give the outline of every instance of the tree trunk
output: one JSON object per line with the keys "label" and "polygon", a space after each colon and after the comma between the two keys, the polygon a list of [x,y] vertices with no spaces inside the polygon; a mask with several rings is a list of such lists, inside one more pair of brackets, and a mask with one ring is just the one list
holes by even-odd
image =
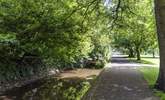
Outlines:
{"label": "tree trunk", "polygon": [[156,88],[161,90],[165,91],[165,0],[155,0],[155,13],[156,17],[157,31],[159,45],[160,55],[160,69],[158,79],[156,83]]}
{"label": "tree trunk", "polygon": [[155,58],[155,51],[153,51],[153,58]]}
{"label": "tree trunk", "polygon": [[139,47],[136,47],[136,52],[137,60],[141,60],[140,51]]}
{"label": "tree trunk", "polygon": [[129,55],[130,59],[131,57],[135,57],[134,52],[132,48],[129,48]]}

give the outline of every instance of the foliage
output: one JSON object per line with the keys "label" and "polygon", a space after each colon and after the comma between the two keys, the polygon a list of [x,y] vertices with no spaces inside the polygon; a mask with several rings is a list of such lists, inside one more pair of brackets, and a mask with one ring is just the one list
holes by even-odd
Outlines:
{"label": "foliage", "polygon": [[[125,5],[124,6],[124,2],[122,2],[118,18],[116,22],[117,26],[114,29],[114,38],[113,42],[115,47],[121,49],[121,48],[130,54],[137,54],[137,57],[140,61],[140,53],[144,51],[147,51],[147,49],[151,49],[152,48],[153,50],[158,47],[157,46],[155,26],[155,22],[153,12],[153,5],[151,1],[150,0],[138,1],[134,1],[130,0],[130,3]],[[146,10],[144,12],[144,9],[148,9]],[[150,36],[150,38],[147,37]]]}
{"label": "foliage", "polygon": [[96,63],[96,67],[95,68],[99,69],[104,67],[105,66],[105,62],[101,61],[97,61]]}
{"label": "foliage", "polygon": [[105,61],[109,61],[110,57],[111,57],[110,54],[111,49],[110,44],[111,42],[108,36],[106,35],[99,34],[97,35],[92,37],[92,42],[94,46],[94,48],[92,52],[91,53],[92,56],[97,58],[92,58],[95,59],[102,59],[103,60],[104,58]]}
{"label": "foliage", "polygon": [[[110,38],[106,35],[108,34],[107,27],[103,22],[110,20],[106,17],[106,9],[103,5],[103,2],[99,0],[70,0],[72,1],[64,0],[63,1],[57,0],[0,0],[0,47],[0,57],[4,59],[0,60],[1,65],[0,66],[2,73],[12,73],[7,75],[17,78],[32,75],[38,72],[45,72],[44,70],[54,67],[60,69],[68,67],[74,67],[74,64],[79,62],[81,59],[90,57],[92,54],[97,55],[99,52],[105,60],[109,60],[109,52]],[[32,63],[33,57],[40,59],[40,65],[38,65],[38,62]],[[26,58],[30,56],[31,58],[29,63]],[[7,77],[5,75],[0,74],[1,77]],[[38,67],[41,66],[41,68]]]}

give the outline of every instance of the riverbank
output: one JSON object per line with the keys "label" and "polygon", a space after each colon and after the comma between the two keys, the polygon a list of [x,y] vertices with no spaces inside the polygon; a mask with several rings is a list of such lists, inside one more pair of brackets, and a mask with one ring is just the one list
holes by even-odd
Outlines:
{"label": "riverbank", "polygon": [[76,70],[72,70],[64,71],[57,75],[58,78],[75,78],[73,77],[82,78],[87,78],[91,76],[98,76],[102,70],[103,69],[74,69]]}
{"label": "riverbank", "polygon": [[20,78],[21,79],[11,80],[5,81],[0,83],[0,94],[1,94],[6,91],[8,90],[12,90],[11,89],[16,87],[17,88],[24,86],[24,85],[32,83],[36,81],[43,80],[41,79],[53,76],[58,76],[56,75],[60,74],[60,71],[56,69],[52,69],[52,70],[47,72],[43,74],[32,75],[32,76]]}
{"label": "riverbank", "polygon": [[[64,80],[82,79],[83,80],[90,79],[90,78],[98,76],[102,70],[103,69],[73,69],[75,70],[70,70],[62,71],[58,73],[54,71],[50,71],[52,72],[47,76],[43,77],[33,77],[33,79],[28,79],[30,80],[26,79],[24,82],[23,80],[15,82],[9,83],[8,84],[9,87],[7,88],[5,87],[1,87],[1,94],[4,94],[0,96],[1,97],[0,99],[5,100],[9,95],[13,95],[11,96],[9,98],[13,96],[14,95],[18,95],[17,96],[20,94],[14,94],[17,92],[23,91],[25,93],[34,89],[34,88],[38,88],[44,84],[49,80],[55,79],[56,81],[61,80],[59,81]],[[12,99],[10,100],[14,100],[16,99]],[[3,92],[2,90],[3,88]],[[22,95],[24,95],[23,93]]]}

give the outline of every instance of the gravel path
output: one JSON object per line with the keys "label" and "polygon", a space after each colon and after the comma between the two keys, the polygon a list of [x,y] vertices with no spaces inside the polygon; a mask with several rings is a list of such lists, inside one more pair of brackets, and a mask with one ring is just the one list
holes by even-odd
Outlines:
{"label": "gravel path", "polygon": [[[147,84],[140,72],[135,68],[139,67],[138,64],[134,64],[133,68],[131,65],[130,67],[130,63],[127,59],[119,57],[114,58],[112,58],[112,63],[111,67],[107,67],[101,74],[97,81],[88,93],[84,98],[84,100],[159,100],[159,98],[154,96],[152,90],[149,89]],[[129,66],[119,66],[121,65],[129,65]],[[135,66],[136,65],[138,66]]]}

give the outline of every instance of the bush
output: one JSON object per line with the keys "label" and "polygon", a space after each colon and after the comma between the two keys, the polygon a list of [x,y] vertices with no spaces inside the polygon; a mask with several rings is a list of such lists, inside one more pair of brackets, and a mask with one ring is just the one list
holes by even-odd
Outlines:
{"label": "bush", "polygon": [[86,68],[92,68],[99,69],[104,67],[105,66],[105,62],[101,60],[90,60],[86,62],[85,67]]}
{"label": "bush", "polygon": [[96,61],[96,63],[95,68],[98,69],[103,68],[105,65],[106,64],[102,61]]}
{"label": "bush", "polygon": [[0,80],[1,78],[0,82],[12,81],[13,80],[21,79],[29,77],[36,75],[42,75],[46,72],[46,68],[44,63],[43,63],[41,58],[37,56],[35,56],[31,55],[33,56],[28,55],[30,56],[24,55],[26,56],[20,57],[19,59],[12,61],[14,60],[8,59],[11,57],[6,57],[5,62],[2,60],[0,62]]}

